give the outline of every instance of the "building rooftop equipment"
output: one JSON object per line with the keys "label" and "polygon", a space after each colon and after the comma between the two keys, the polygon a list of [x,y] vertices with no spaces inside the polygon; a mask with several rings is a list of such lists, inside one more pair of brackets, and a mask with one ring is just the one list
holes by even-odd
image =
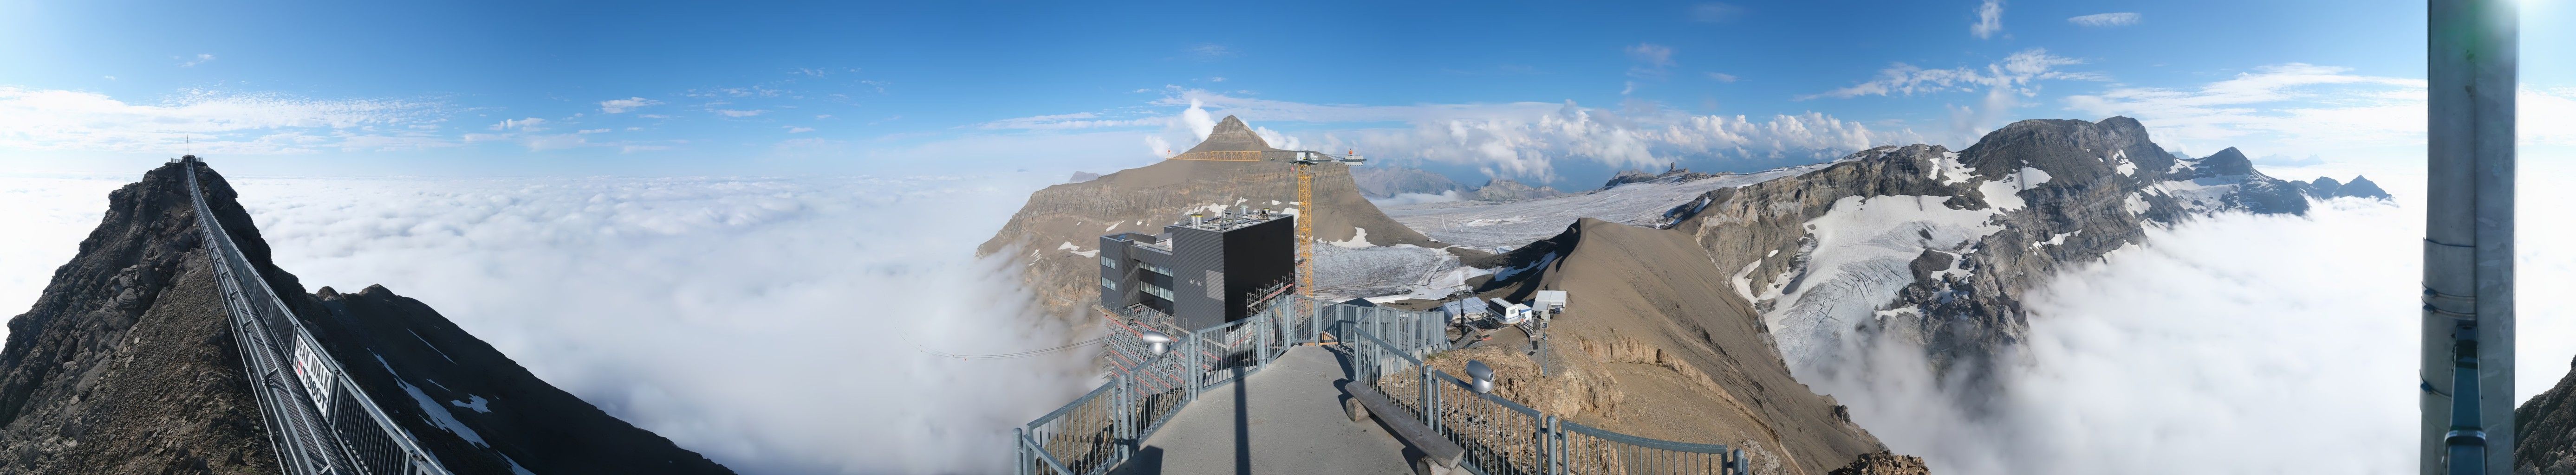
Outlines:
{"label": "building rooftop equipment", "polygon": [[1535,292],[1533,300],[1533,306],[1553,313],[1562,312],[1567,305],[1567,292],[1562,290],[1540,290]]}

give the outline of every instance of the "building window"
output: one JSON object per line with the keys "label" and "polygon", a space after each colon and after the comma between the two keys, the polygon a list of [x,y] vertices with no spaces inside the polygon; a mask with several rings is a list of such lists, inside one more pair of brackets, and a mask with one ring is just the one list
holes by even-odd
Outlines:
{"label": "building window", "polygon": [[1142,289],[1145,292],[1162,298],[1168,301],[1175,300],[1174,293],[1167,289],[1149,282],[1143,282]]}
{"label": "building window", "polygon": [[1172,271],[1165,267],[1146,262],[1139,261],[1139,266],[1146,270],[1168,277],[1172,276]]}
{"label": "building window", "polygon": [[1101,285],[1104,287],[1114,291],[1118,288],[1118,281],[1107,277],[1101,277]]}
{"label": "building window", "polygon": [[1105,256],[1100,257],[1101,265],[1107,268],[1114,269],[1120,268],[1117,261],[1111,257]]}

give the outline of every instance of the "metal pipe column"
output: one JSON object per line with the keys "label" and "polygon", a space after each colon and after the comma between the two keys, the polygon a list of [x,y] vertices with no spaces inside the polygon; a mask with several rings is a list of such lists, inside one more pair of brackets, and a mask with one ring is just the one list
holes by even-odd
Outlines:
{"label": "metal pipe column", "polygon": [[2514,154],[2519,15],[2513,0],[2430,0],[2428,14],[2428,188],[2423,270],[2422,364],[2420,468],[2424,474],[2467,473],[2506,475],[2513,469],[2514,427],[2514,332],[2513,291],[2515,158]]}

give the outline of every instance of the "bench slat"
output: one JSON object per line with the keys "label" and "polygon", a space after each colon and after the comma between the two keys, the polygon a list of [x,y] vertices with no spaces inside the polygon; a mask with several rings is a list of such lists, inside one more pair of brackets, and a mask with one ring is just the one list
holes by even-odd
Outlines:
{"label": "bench slat", "polygon": [[1354,382],[1345,385],[1345,390],[1377,419],[1386,423],[1401,438],[1426,454],[1427,458],[1437,462],[1444,467],[1455,467],[1464,454],[1464,448],[1439,435],[1417,418],[1407,415],[1403,409],[1386,396],[1365,385]]}

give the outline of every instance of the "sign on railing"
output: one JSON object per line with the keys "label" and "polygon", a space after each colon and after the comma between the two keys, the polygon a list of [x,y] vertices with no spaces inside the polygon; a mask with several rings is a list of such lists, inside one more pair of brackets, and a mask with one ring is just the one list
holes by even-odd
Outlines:
{"label": "sign on railing", "polygon": [[188,188],[199,231],[216,272],[233,333],[283,472],[296,475],[445,475],[449,473],[408,434],[386,415],[327,353],[300,323],[214,218],[196,178],[198,162],[185,159]]}

